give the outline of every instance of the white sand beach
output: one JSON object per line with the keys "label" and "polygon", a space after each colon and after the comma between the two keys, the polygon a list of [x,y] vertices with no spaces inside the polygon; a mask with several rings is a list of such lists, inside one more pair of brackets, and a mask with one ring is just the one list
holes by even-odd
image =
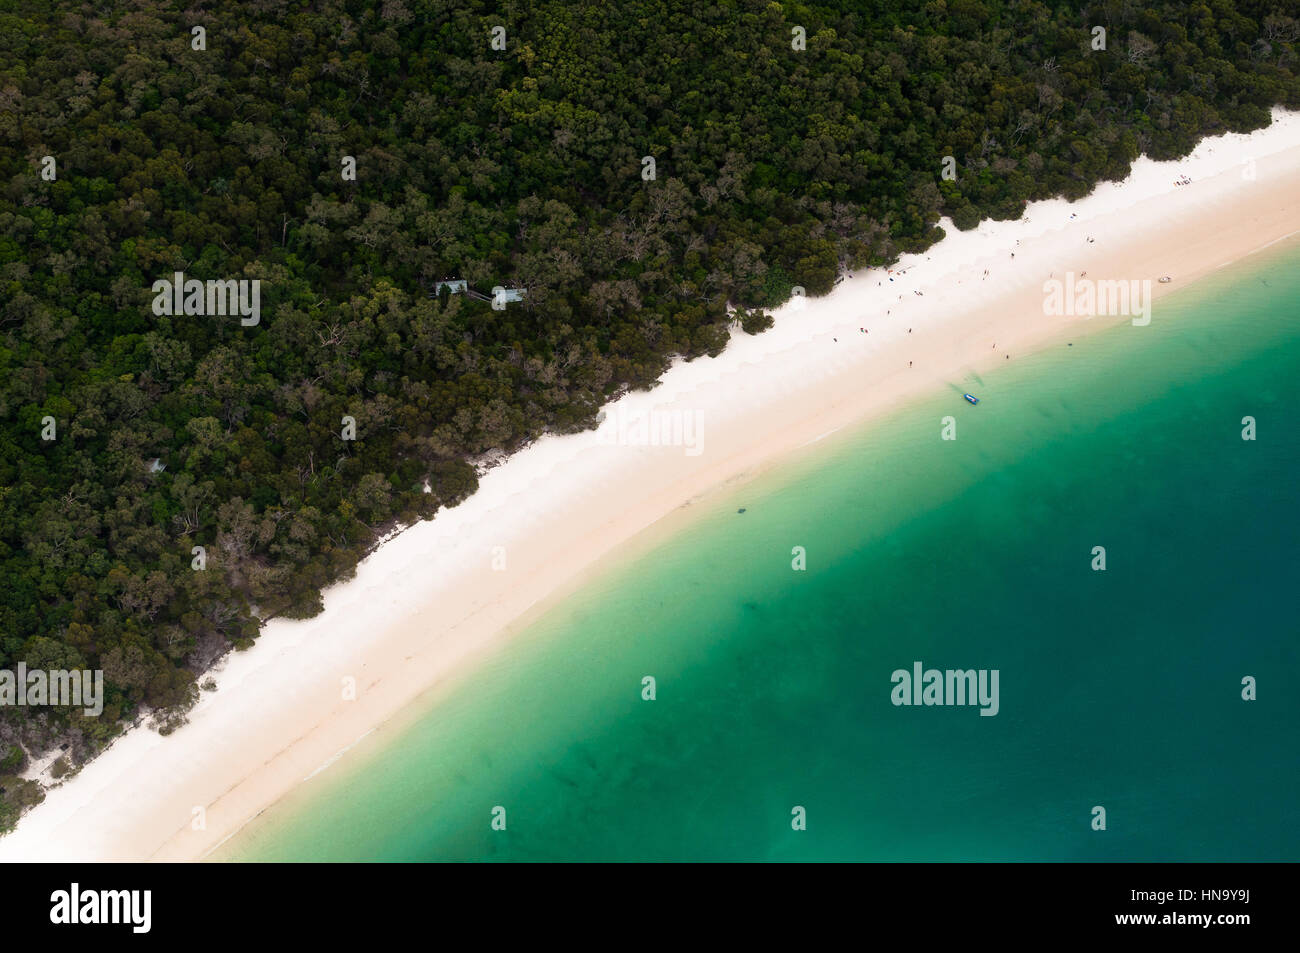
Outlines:
{"label": "white sand beach", "polygon": [[[134,728],[72,779],[53,789],[0,844],[0,861],[190,860],[202,857],[265,809],[432,688],[481,661],[527,619],[627,550],[634,536],[688,517],[681,508],[719,486],[752,476],[818,439],[968,374],[1012,361],[1067,335],[1127,324],[1121,333],[1144,334],[1126,318],[1047,316],[1043,283],[1068,271],[1097,280],[1150,280],[1156,299],[1151,324],[1162,321],[1159,297],[1300,230],[1300,113],[1276,112],[1268,130],[1205,140],[1187,159],[1159,164],[1141,158],[1125,183],[1102,184],[1085,200],[1036,202],[1017,222],[987,222],[965,234],[945,222],[946,240],[885,270],[863,270],[841,282],[830,296],[781,308],[771,331],[752,337],[737,330],[723,355],[674,365],[656,389],[624,396],[596,432],[542,439],[485,474],[472,499],[394,537],[360,565],[355,578],[325,592],[325,611],[313,620],[267,623],[253,649],[224,658],[187,725],[165,738],[146,728]],[[618,426],[646,413],[681,430],[678,445],[640,445],[635,427],[620,440]],[[356,700],[342,697],[346,678],[355,678]]]}

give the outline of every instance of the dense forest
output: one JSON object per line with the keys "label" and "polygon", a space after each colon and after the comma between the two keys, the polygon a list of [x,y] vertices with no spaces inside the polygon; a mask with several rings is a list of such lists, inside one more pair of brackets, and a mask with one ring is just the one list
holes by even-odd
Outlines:
{"label": "dense forest", "polygon": [[[482,455],[592,425],[599,407],[622,389],[651,386],[674,358],[719,353],[733,331],[760,332],[795,284],[824,295],[844,269],[881,265],[940,239],[944,214],[960,228],[1018,216],[1029,199],[1085,196],[1099,180],[1124,178],[1134,157],[1184,155],[1202,136],[1267,126],[1271,105],[1300,106],[1295,6],[1285,0],[818,0],[436,2],[305,0],[86,3],[14,0],[0,17],[0,667],[103,669],[108,699],[99,718],[68,708],[0,708],[0,831],[41,792],[15,777],[37,751],[66,746],[59,772],[81,762],[147,710],[182,718],[206,667],[230,648],[250,646],[265,618],[318,613],[322,587],[344,576],[387,529],[430,516],[473,492]],[[152,284],[177,272],[198,280],[260,279],[261,320],[154,312]],[[526,289],[526,298],[501,310],[464,295],[432,294],[445,277]],[[956,181],[939,175],[947,155],[956,157]]]}

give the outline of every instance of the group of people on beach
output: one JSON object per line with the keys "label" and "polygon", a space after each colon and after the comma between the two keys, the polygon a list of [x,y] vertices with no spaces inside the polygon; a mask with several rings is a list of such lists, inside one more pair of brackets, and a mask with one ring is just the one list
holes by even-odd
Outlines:
{"label": "group of people on beach", "polygon": [[1192,179],[1184,174],[1179,177],[1179,179],[1174,182],[1175,186],[1179,186],[1183,185],[1192,184]]}
{"label": "group of people on beach", "polygon": [[[907,269],[888,269],[887,276],[889,281],[893,283],[895,274],[900,275],[904,274]],[[869,328],[861,325],[858,330],[863,335],[869,334]],[[984,269],[982,276],[982,280],[988,277],[990,273],[988,269]],[[914,289],[913,294],[919,296],[923,296],[923,292],[919,290]],[[909,359],[908,364],[909,369],[914,366],[913,361]],[[906,333],[911,334],[914,329],[908,328]],[[996,350],[996,342],[994,342],[991,347]],[[889,315],[893,312],[887,309],[886,314]],[[832,339],[838,344],[838,337]],[[1003,357],[1009,361],[1009,354]],[[1092,242],[1093,240],[1090,236],[1087,241]],[[876,285],[880,286],[882,282],[878,281]],[[899,295],[899,300],[902,300],[903,295]],[[1019,246],[1019,240],[1015,243]],[[1013,252],[1011,258],[1015,257]]]}

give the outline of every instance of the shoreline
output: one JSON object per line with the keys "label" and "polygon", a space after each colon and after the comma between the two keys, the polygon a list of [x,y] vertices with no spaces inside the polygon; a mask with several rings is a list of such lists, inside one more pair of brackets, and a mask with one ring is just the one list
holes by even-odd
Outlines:
{"label": "shoreline", "polygon": [[[711,505],[710,515],[721,507],[754,506],[744,491],[774,472],[789,472],[795,463],[802,474],[819,466],[818,459],[831,459],[845,446],[860,441],[872,428],[894,412],[903,411],[942,392],[943,384],[937,383],[814,438],[698,494],[618,546],[617,550],[568,580],[502,629],[500,643],[484,653],[485,660],[521,637],[548,615],[593,586],[626,584],[622,573],[673,541],[702,518],[702,507]],[[195,860],[222,863],[258,862],[256,857],[241,856],[241,848],[250,848],[263,832],[274,835],[275,829],[257,828],[257,822],[270,812],[279,811],[276,820],[291,818],[296,810],[310,810],[314,797],[335,795],[347,781],[377,767],[385,758],[402,756],[402,748],[396,747],[406,732],[415,730],[422,720],[435,716],[438,706],[473,682],[481,667],[469,663],[420,694],[394,716],[343,748],[277,801],[260,810]],[[1289,242],[1300,249],[1300,228],[1209,270],[1194,286],[1203,290],[1203,280],[1227,269],[1254,267],[1270,247]],[[1085,327],[1066,328],[1022,356],[1039,355],[1070,340],[1078,343],[1088,335],[1115,329],[1116,321],[1095,320]],[[318,778],[332,766],[348,755],[343,777]],[[991,359],[968,369],[972,375],[998,370],[999,364]],[[308,781],[326,786],[313,790]],[[222,851],[233,840],[236,845]]]}
{"label": "shoreline", "polygon": [[[1064,339],[1128,322],[1127,318],[1057,318],[1044,315],[1042,281],[1068,270],[1104,279],[1151,279],[1159,322],[1159,298],[1300,231],[1300,114],[1274,111],[1274,125],[1257,133],[1204,140],[1190,156],[1168,164],[1139,159],[1126,183],[1102,183],[1085,200],[1036,202],[1016,222],[985,222],[969,233],[955,232],[922,254],[904,256],[891,272],[867,269],[843,280],[829,296],[776,310],[774,328],[755,337],[737,333],[721,356],[676,363],[653,391],[631,393],[606,408],[610,417],[595,432],[542,438],[482,477],[479,491],[463,504],[395,535],[362,562],[354,579],[326,590],[325,612],[311,620],[268,622],[252,650],[227,656],[211,671],[219,690],[204,694],[185,725],[167,738],[135,727],[22,818],[16,831],[0,840],[0,860],[183,860],[204,857],[300,784],[395,725],[412,707],[457,679],[557,601],[689,519],[691,502],[765,472],[810,444],[821,443],[962,375],[986,369]],[[609,440],[623,412],[645,412],[698,421],[698,446],[644,446]],[[343,701],[340,684],[354,677],[357,700]],[[204,829],[194,830],[195,808],[203,810]],[[1172,184],[1185,173],[1192,185]]]}

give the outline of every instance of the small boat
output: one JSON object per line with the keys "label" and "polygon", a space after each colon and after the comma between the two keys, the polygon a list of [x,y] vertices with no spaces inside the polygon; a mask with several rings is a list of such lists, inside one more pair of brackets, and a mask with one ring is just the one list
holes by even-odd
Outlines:
{"label": "small boat", "polygon": [[962,395],[966,400],[972,404],[978,404],[980,399],[968,393]]}
{"label": "small boat", "polygon": [[1168,283],[1172,280],[1171,277],[1166,275],[1161,277],[1158,279],[1160,283]]}

